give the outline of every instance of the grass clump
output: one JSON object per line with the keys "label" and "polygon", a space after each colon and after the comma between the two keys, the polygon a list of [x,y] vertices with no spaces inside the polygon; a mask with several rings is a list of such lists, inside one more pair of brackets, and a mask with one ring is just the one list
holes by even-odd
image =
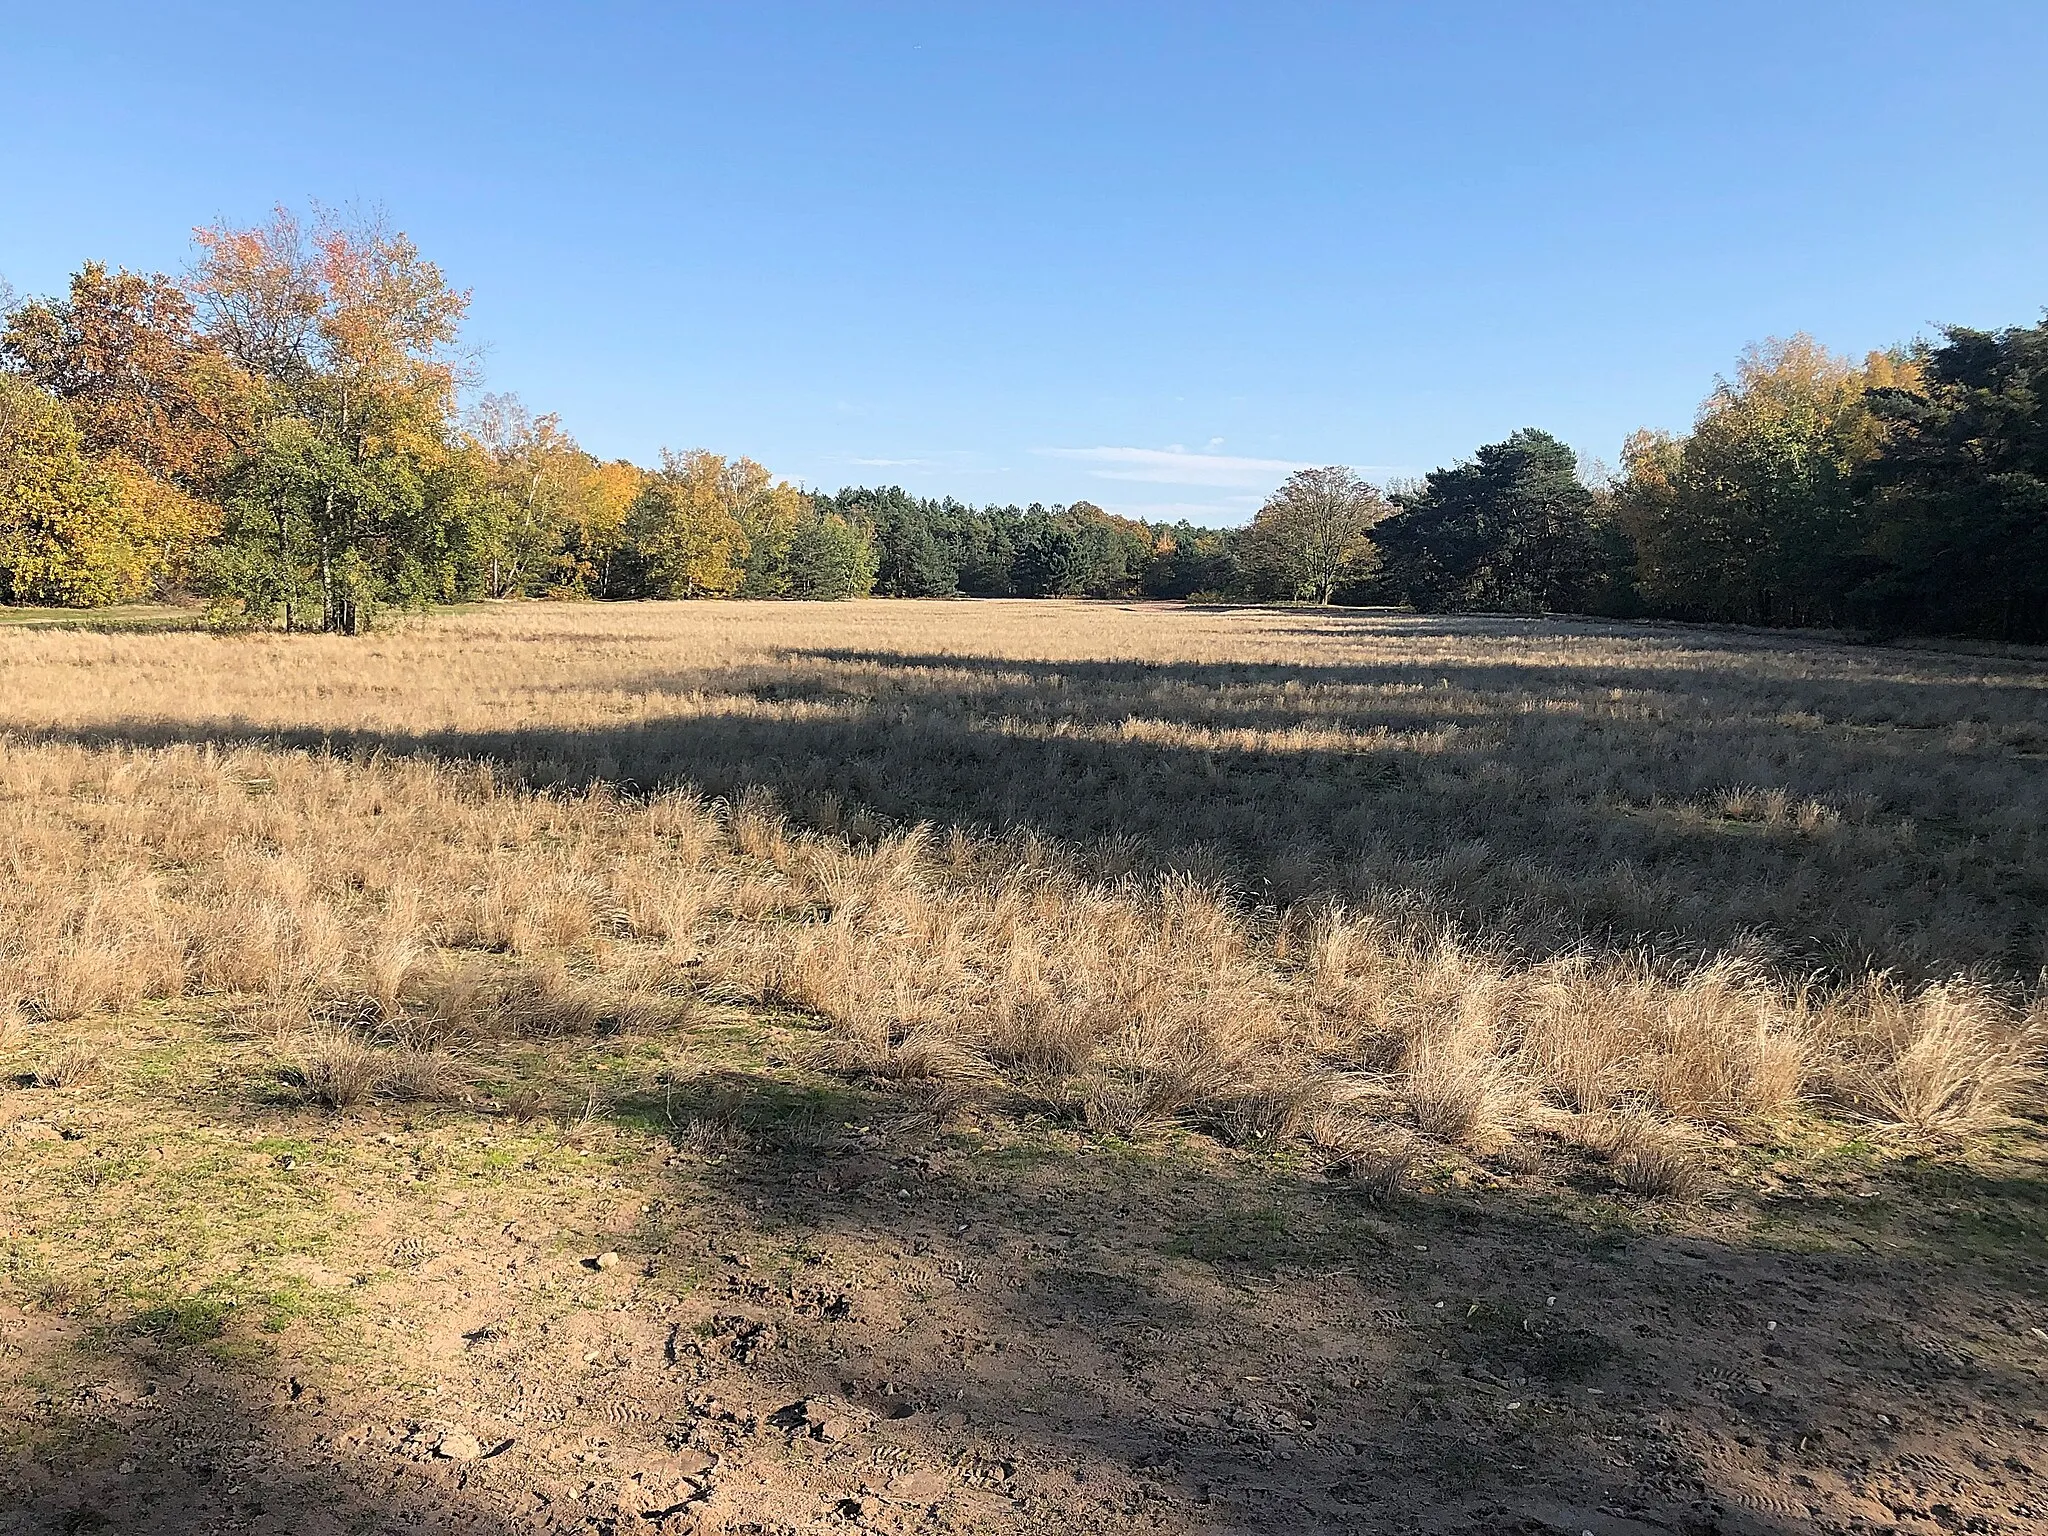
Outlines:
{"label": "grass clump", "polygon": [[296,1078],[309,1100],[338,1112],[366,1102],[386,1083],[390,1069],[387,1054],[348,1031],[336,1031],[309,1043],[296,1068]]}
{"label": "grass clump", "polygon": [[1986,988],[1957,980],[1911,992],[1886,978],[1876,978],[1860,990],[1832,1077],[1832,1086],[1843,1102],[1881,1124],[1921,1135],[1961,1137],[1988,1130],[2004,1119],[2008,1106],[2039,1081],[2048,1053],[2048,1006],[2038,1003],[2019,1018]]}
{"label": "grass clump", "polygon": [[104,1071],[105,1059],[100,1048],[81,1042],[72,1042],[60,1047],[41,1061],[32,1073],[35,1086],[47,1089],[70,1089],[88,1084],[99,1078]]}
{"label": "grass clump", "polygon": [[1568,1134],[1604,1165],[1614,1186],[1642,1198],[1683,1200],[1702,1192],[1705,1172],[1697,1152],[1682,1131],[1667,1121],[1639,1110],[1583,1117],[1571,1123]]}

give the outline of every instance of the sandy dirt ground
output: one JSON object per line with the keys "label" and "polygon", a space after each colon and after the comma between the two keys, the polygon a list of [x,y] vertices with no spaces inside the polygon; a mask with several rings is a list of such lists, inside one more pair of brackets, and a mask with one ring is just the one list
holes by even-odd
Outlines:
{"label": "sandy dirt ground", "polygon": [[[1340,1175],[1172,1136],[1135,1146],[1002,1119],[942,1131],[878,1113],[827,1145],[791,1148],[735,1129],[722,1146],[654,1133],[624,1115],[567,1127],[451,1113],[351,1115],[111,1094],[16,1087],[2,1098],[11,1235],[102,1248],[122,1240],[90,1226],[95,1172],[156,1159],[158,1177],[214,1179],[221,1198],[321,1224],[317,1258],[290,1259],[307,1295],[344,1298],[319,1315],[179,1310],[111,1326],[82,1304],[0,1312],[0,1531],[492,1532],[1185,1532],[2028,1532],[2048,1528],[2048,1282],[2041,1222],[2045,1142],[2031,1124],[1957,1166],[1729,1147],[1721,1195],[1677,1209],[1600,1192],[1561,1145],[1516,1174],[1455,1158],[1426,1167],[1411,1194],[1378,1203]],[[732,1079],[733,1103],[781,1090],[771,1070]],[[82,1190],[72,1232],[35,1195]],[[199,1052],[193,1081],[234,1075]]]}

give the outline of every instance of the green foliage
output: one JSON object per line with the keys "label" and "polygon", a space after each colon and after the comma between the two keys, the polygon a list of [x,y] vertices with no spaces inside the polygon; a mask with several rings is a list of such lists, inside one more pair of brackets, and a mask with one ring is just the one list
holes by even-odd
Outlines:
{"label": "green foliage", "polygon": [[1089,530],[1077,521],[1035,507],[1019,532],[1013,563],[1013,578],[1017,592],[1032,597],[1077,596],[1084,592],[1101,556],[1088,537]]}
{"label": "green foliage", "polygon": [[360,633],[384,606],[417,606],[454,595],[448,575],[451,523],[459,509],[459,491],[414,455],[349,444],[301,416],[279,416],[266,424],[253,451],[238,464],[228,480],[223,536],[201,567],[217,621],[229,625],[282,623],[287,630],[312,625],[345,633]]}
{"label": "green foliage", "polygon": [[2048,323],[1996,332],[1951,328],[1942,344],[1918,352],[1924,383],[1874,391],[1871,405],[1888,430],[1860,482],[1870,507],[1867,552],[1871,572],[1856,595],[1869,619],[1885,630],[1949,632],[2023,641],[2048,641]]}
{"label": "green foliage", "polygon": [[1538,429],[1523,429],[1502,442],[1480,448],[1472,460],[1431,473],[1420,490],[1395,497],[1399,511],[1373,530],[1390,589],[1423,611],[1478,609],[1512,612],[1584,611],[1602,580],[1602,542],[1597,527],[1597,498],[1578,478],[1576,454],[1560,440]]}
{"label": "green foliage", "polygon": [[866,596],[874,589],[879,564],[875,547],[867,531],[836,513],[826,512],[809,518],[794,530],[787,549],[790,596],[807,599],[841,599]]}
{"label": "green foliage", "polygon": [[877,561],[875,592],[894,597],[946,597],[960,591],[964,543],[962,523],[974,514],[959,503],[915,498],[898,487],[879,488],[849,488],[831,496],[820,495],[814,499],[820,513],[833,513],[858,521],[873,529]]}
{"label": "green foliage", "polygon": [[924,519],[896,520],[880,537],[878,552],[878,581],[886,570],[890,595],[913,597],[936,597],[952,595],[958,588],[959,573],[956,563]]}
{"label": "green foliage", "polygon": [[1135,593],[1152,550],[1152,538],[1144,525],[1111,516],[1089,502],[1079,502],[1067,507],[1046,508],[1033,504],[1014,525],[1011,581],[1016,593],[1027,596],[1123,596]]}
{"label": "green foliage", "polygon": [[915,498],[898,487],[854,488],[817,498],[817,505],[873,528],[878,561],[876,592],[886,596],[1127,596],[1144,590],[1152,563],[1164,546],[1156,530],[1142,523],[1112,515],[1091,504],[970,507],[955,501]]}
{"label": "green foliage", "polygon": [[1231,532],[1198,528],[1184,521],[1158,531],[1159,541],[1156,553],[1146,564],[1140,588],[1148,597],[1183,599],[1202,593],[1226,593],[1238,589],[1240,576],[1235,537]]}

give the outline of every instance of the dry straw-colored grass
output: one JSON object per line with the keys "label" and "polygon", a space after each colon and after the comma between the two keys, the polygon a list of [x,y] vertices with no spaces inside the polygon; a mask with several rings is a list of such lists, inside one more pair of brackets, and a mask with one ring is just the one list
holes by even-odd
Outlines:
{"label": "dry straw-colored grass", "polygon": [[[306,1089],[327,1103],[460,1091],[456,1053],[485,1036],[665,1030],[705,1005],[782,1008],[819,1021],[818,1065],[890,1084],[934,1116],[1008,1099],[1124,1134],[1180,1120],[1252,1147],[1397,1118],[1432,1137],[1499,1154],[1521,1129],[1770,1119],[1813,1097],[1909,1132],[1965,1134],[1995,1121],[2036,1079],[2048,872],[2048,671],[2025,663],[1594,626],[1030,604],[512,606],[359,639],[50,633],[0,634],[0,996],[27,1018],[68,1019],[195,992],[233,999],[304,1039]],[[1619,1183],[1654,1194],[1687,1188],[1683,1143],[1639,1131],[1610,1157]]]}

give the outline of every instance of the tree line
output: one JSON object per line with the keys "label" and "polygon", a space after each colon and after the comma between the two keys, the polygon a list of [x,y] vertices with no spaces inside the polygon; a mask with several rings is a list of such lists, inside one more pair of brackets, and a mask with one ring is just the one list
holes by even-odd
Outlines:
{"label": "tree line", "polygon": [[198,230],[194,263],[181,280],[84,264],[61,296],[9,304],[0,338],[0,601],[89,607],[180,591],[204,595],[215,623],[360,632],[380,609],[503,596],[850,596],[871,590],[876,563],[871,532],[750,461],[698,451],[665,454],[652,470],[586,453],[553,414],[534,415],[512,397],[484,395],[459,408],[471,372],[457,336],[469,300],[404,236],[372,218],[279,210],[263,225]]}
{"label": "tree line", "polygon": [[62,295],[8,304],[0,337],[0,602],[93,606],[177,591],[202,595],[216,624],[359,631],[382,609],[491,597],[1137,596],[1409,605],[1427,611],[1555,612],[2048,640],[2048,323],[1990,332],[1960,328],[1853,363],[1801,336],[1752,348],[1707,398],[1687,434],[1635,433],[1616,473],[1587,468],[1556,436],[1526,428],[1416,482],[1376,488],[1340,466],[1295,472],[1239,530],[1139,522],[1087,504],[978,507],[887,487],[808,492],[745,458],[666,450],[653,468],[588,454],[552,414],[535,415],[510,396],[479,395],[458,332],[469,297],[380,219],[315,212],[196,231],[194,262],[180,279],[84,264]]}

